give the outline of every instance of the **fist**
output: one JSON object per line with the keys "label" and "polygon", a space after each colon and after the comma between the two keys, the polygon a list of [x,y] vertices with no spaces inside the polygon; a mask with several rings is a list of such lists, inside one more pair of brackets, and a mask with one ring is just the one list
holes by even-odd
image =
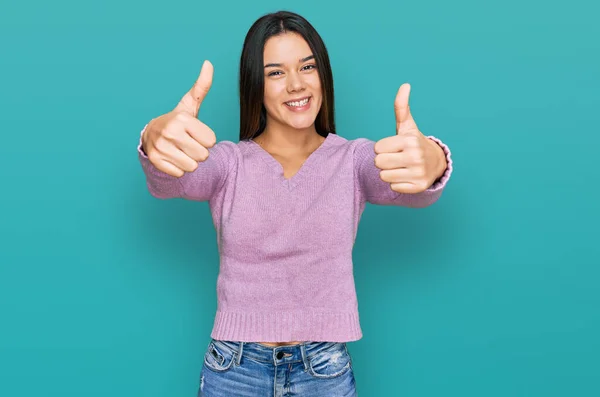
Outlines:
{"label": "fist", "polygon": [[443,173],[446,168],[445,155],[442,148],[434,141],[424,136],[419,130],[410,112],[409,104],[410,84],[403,84],[400,88],[396,97],[394,105],[396,121],[396,135],[379,140],[375,145],[375,166],[381,170],[380,177],[384,182],[390,183],[391,189],[400,193],[419,193],[428,189]]}
{"label": "fist", "polygon": [[192,172],[198,167],[198,163],[206,160],[209,155],[208,149],[216,145],[216,137],[214,132],[197,118],[200,107],[212,84],[213,72],[213,66],[209,61],[205,61],[198,78],[192,87],[182,98],[173,110],[150,121],[147,126],[142,136],[142,147],[150,162],[158,169],[172,176],[179,177],[183,176],[185,172]]}

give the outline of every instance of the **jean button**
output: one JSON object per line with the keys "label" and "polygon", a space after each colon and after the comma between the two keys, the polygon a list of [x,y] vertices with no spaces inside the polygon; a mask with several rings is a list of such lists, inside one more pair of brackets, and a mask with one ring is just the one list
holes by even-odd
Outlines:
{"label": "jean button", "polygon": [[282,359],[284,357],[284,353],[283,351],[279,351],[276,356],[278,360],[279,359]]}

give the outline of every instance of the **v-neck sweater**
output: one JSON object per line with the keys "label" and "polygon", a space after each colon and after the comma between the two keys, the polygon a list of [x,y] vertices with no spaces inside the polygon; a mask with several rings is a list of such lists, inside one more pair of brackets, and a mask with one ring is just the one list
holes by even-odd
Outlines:
{"label": "v-neck sweater", "polygon": [[452,173],[451,151],[439,138],[428,136],[443,148],[448,166],[441,178],[424,192],[413,194],[401,194],[392,190],[390,184],[381,180],[380,171],[375,165],[374,141],[364,138],[349,140],[331,132],[322,143],[305,161],[295,175],[288,179],[284,177],[282,165],[253,140],[221,141],[210,147],[208,159],[198,163],[197,169],[178,178],[154,168],[138,142],[138,155],[150,194],[159,199],[177,198],[208,202],[216,234],[220,261],[216,287],[217,305],[211,335],[214,339],[251,342],[328,341],[333,342],[351,342],[362,338],[353,268],[352,252],[358,225],[366,203],[410,207],[427,207],[439,199]]}

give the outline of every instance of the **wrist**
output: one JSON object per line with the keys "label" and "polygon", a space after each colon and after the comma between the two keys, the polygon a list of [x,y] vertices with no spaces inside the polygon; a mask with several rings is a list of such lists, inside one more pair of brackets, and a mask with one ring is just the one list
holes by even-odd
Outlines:
{"label": "wrist", "polygon": [[446,154],[444,150],[435,140],[429,139],[430,143],[434,149],[436,156],[437,161],[435,162],[436,166],[435,181],[442,177],[446,170],[447,166]]}
{"label": "wrist", "polygon": [[147,136],[146,138],[148,125],[147,123],[144,128],[142,130],[140,134],[139,150],[143,153],[143,155],[147,156],[146,146],[146,142]]}

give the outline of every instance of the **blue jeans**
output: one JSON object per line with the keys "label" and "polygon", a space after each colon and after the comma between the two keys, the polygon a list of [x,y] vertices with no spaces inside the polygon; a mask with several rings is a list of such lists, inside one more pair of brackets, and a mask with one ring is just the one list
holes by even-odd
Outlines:
{"label": "blue jeans", "polygon": [[345,343],[333,342],[307,342],[297,345],[270,347],[258,343],[225,341],[211,339],[204,356],[204,363],[202,369],[198,396],[205,397],[356,397],[355,380],[350,356]]}

